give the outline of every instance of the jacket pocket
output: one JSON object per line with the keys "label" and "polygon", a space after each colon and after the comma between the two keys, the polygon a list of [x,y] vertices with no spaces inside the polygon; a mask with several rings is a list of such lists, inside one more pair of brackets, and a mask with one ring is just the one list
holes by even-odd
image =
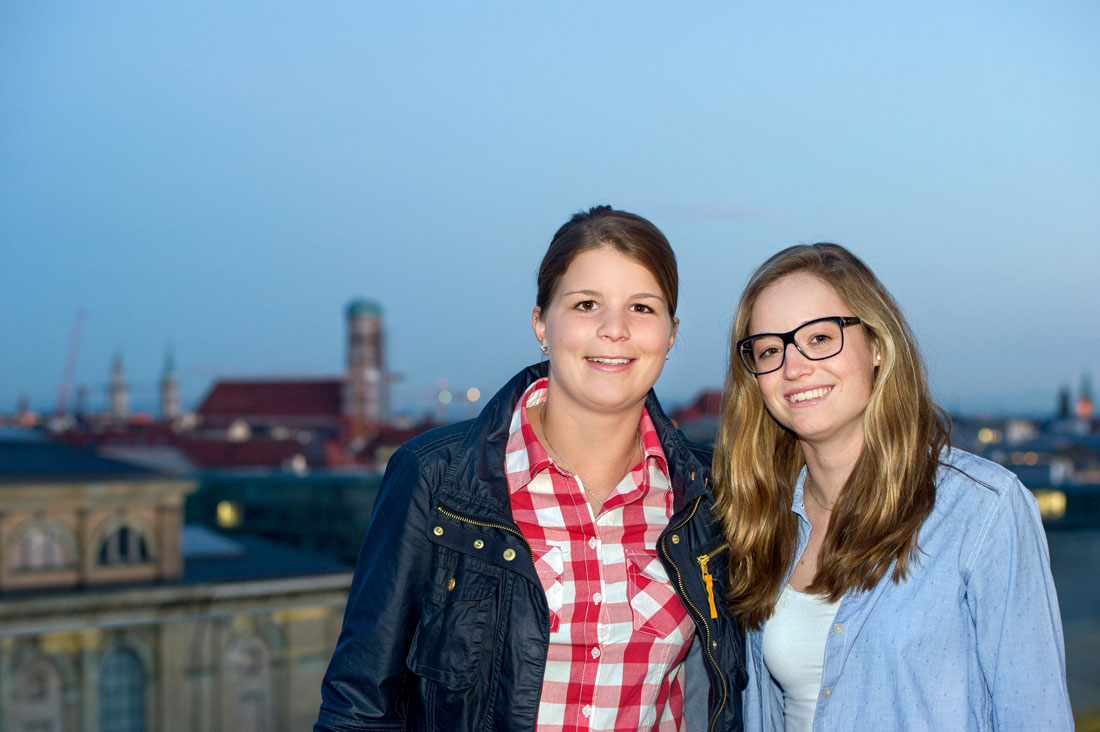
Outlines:
{"label": "jacket pocket", "polygon": [[460,565],[448,571],[435,572],[436,579],[426,593],[420,622],[414,634],[406,662],[410,671],[418,676],[434,681],[449,689],[464,689],[473,685],[481,671],[484,649],[492,643],[491,634],[500,580],[498,576],[481,572],[466,566]]}
{"label": "jacket pocket", "polygon": [[549,631],[553,633],[559,631],[561,611],[563,605],[564,591],[563,577],[565,558],[565,553],[560,546],[551,546],[544,548],[537,548],[533,550],[535,568],[546,596],[549,612]]}
{"label": "jacket pocket", "polygon": [[687,619],[687,613],[664,568],[656,557],[651,557],[628,550],[627,557],[628,598],[633,616],[633,626],[637,631],[665,639],[675,632]]}

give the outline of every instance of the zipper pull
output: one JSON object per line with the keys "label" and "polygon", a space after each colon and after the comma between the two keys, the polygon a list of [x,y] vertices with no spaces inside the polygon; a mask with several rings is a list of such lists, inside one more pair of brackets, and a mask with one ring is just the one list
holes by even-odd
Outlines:
{"label": "zipper pull", "polygon": [[708,565],[710,557],[704,554],[698,557],[700,567],[707,594],[711,619],[717,619],[718,615],[714,596],[713,583],[713,578],[708,569]]}

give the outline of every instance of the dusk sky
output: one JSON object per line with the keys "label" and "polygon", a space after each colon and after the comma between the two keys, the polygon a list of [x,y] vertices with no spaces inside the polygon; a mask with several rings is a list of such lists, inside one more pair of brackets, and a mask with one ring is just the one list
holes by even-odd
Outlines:
{"label": "dusk sky", "polygon": [[360,2],[0,3],[0,310],[0,413],[10,414],[23,393],[36,411],[53,411],[77,311],[87,309],[75,383],[90,388],[89,407],[102,409],[112,354],[123,354],[137,408],[152,409],[166,347],[173,347],[187,407],[193,407],[217,377],[338,374],[344,359],[343,309],[351,298],[368,297],[383,306],[398,407],[419,414],[432,399],[437,378],[490,393],[540,353],[530,327],[536,266],[554,230],[576,210],[603,202],[647,216],[667,234],[681,262],[680,337],[657,390],[669,406],[722,383],[732,309],[751,271],[770,254],[792,244],[828,240],[844,244],[866,260],[903,305],[922,343],[938,400],[949,409],[1049,413],[1058,388],[1100,375],[1100,2],[1025,2],[649,3]]}

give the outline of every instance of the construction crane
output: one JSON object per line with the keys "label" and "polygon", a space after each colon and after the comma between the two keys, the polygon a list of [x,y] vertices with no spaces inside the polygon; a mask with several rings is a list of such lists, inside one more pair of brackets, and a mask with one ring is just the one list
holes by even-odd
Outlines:
{"label": "construction crane", "polygon": [[87,313],[86,309],[80,308],[76,314],[70,339],[68,352],[62,379],[59,389],[56,413],[60,418],[67,414],[67,404],[73,381],[78,357],[82,332]]}

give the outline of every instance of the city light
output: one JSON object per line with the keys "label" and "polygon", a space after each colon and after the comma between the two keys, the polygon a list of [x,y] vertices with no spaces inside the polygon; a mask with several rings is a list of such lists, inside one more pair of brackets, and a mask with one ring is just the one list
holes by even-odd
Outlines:
{"label": "city light", "polygon": [[1066,496],[1064,492],[1055,490],[1036,490],[1034,494],[1040,510],[1041,516],[1045,519],[1060,519],[1065,515],[1066,509]]}
{"label": "city light", "polygon": [[467,390],[466,394],[466,398],[468,402],[474,403],[480,400],[481,396],[481,393],[479,389],[475,387],[472,387]]}
{"label": "city light", "polygon": [[999,443],[1003,437],[998,430],[986,427],[980,429],[978,432],[978,439],[982,444]]}
{"label": "city light", "polygon": [[243,515],[242,506],[238,503],[233,501],[223,500],[216,504],[216,518],[218,526],[222,528],[229,529],[236,528],[242,523]]}

